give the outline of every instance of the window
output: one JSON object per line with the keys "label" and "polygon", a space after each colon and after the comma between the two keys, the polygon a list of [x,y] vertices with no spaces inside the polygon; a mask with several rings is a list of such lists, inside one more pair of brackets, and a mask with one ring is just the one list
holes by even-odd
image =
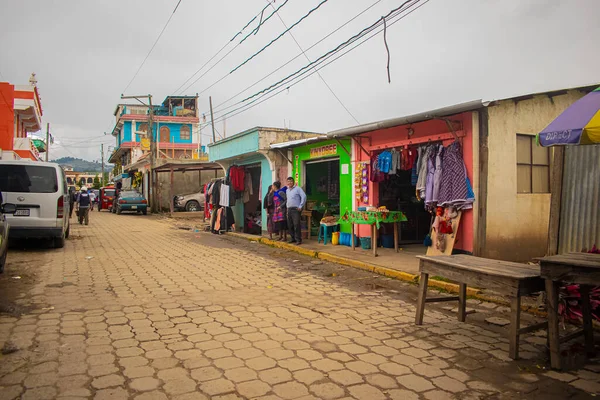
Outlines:
{"label": "window", "polygon": [[517,193],[550,193],[550,158],[549,149],[535,144],[535,136],[517,134]]}
{"label": "window", "polygon": [[169,143],[170,141],[170,131],[169,127],[165,126],[162,126],[160,129],[160,142],[163,143]]}
{"label": "window", "polygon": [[189,126],[188,126],[184,125],[186,126],[181,126],[180,135],[180,139],[183,140],[190,140],[191,136],[190,130]]}
{"label": "window", "polygon": [[89,184],[93,184],[93,178],[89,177],[87,179],[87,183]]}
{"label": "window", "polygon": [[58,190],[58,184],[57,173],[55,169],[51,167],[16,165],[7,165],[0,165],[0,192],[6,192],[29,193],[56,193]]}

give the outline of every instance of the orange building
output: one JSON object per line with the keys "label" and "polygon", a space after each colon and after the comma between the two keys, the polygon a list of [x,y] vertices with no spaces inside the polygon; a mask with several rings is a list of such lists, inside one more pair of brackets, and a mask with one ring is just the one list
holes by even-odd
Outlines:
{"label": "orange building", "polygon": [[42,109],[35,78],[33,73],[27,85],[16,86],[6,82],[0,82],[0,159],[6,160],[25,159],[40,160],[40,152],[45,152],[45,142],[36,141],[41,145],[37,146],[33,139],[28,137],[28,133],[40,131],[42,127]]}

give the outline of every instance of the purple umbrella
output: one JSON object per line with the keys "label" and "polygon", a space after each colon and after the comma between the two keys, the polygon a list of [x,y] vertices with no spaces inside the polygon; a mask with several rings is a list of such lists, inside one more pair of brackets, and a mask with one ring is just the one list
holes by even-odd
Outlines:
{"label": "purple umbrella", "polygon": [[600,144],[600,87],[599,87],[574,103],[563,112],[542,131],[538,135],[539,143],[544,147],[556,145],[569,145]]}

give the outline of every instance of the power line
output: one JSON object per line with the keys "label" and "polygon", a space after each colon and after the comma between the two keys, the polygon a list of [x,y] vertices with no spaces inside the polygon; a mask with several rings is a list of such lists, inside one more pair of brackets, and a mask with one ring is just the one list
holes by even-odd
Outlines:
{"label": "power line", "polygon": [[[356,123],[357,124],[361,124],[357,119],[350,111],[336,94],[331,87],[325,80],[321,74],[317,70],[317,74],[322,81],[325,85],[338,102],[345,110]],[[308,56],[291,31],[289,33],[292,38],[302,53],[309,62],[313,61],[308,57]],[[289,29],[284,21],[277,11],[275,11],[277,16],[284,26],[284,27]]]}
{"label": "power line", "polygon": [[[218,111],[219,107],[227,103],[232,100],[236,97],[250,89],[263,81],[274,74],[287,66],[298,58],[304,54],[302,52],[297,55],[289,60],[285,63],[262,78],[250,85],[244,89],[223,102],[217,105],[214,109]],[[382,1],[383,0],[377,0],[377,1],[353,17],[321,39],[309,47],[304,51],[308,51],[316,46],[321,43],[365,13]],[[221,78],[218,82],[229,76],[227,73],[223,78]],[[213,87],[216,83],[210,86]]]}
{"label": "power line", "polygon": [[[181,89],[213,60],[231,43],[240,35],[243,33],[246,28],[260,16],[264,13],[264,11],[270,6],[268,4],[257,14],[234,36],[223,46],[207,61],[197,70],[181,85],[172,93],[183,92],[185,92],[199,80],[207,74],[218,65],[242,43],[243,41],[239,43],[213,65],[204,73],[193,81],[192,83],[182,90]],[[253,29],[250,34],[254,32],[267,21],[262,19],[257,27],[258,28]],[[283,7],[289,0],[286,0],[279,8]]]}
{"label": "power line", "polygon": [[[259,105],[294,86],[300,83],[315,73],[314,71],[296,82],[293,83],[275,93],[268,95],[272,92],[279,88],[274,88],[259,97],[251,102],[224,114],[215,119],[215,122],[219,122],[223,118],[231,118]],[[324,68],[376,36],[384,30],[382,29],[376,32],[327,63],[319,67],[318,71]],[[403,15],[388,25],[388,28],[403,19],[429,2],[431,0],[425,0],[425,1]],[[421,0],[417,0],[406,9],[408,10]],[[308,72],[309,71],[305,71],[300,75],[295,77],[294,80]],[[396,19],[397,14],[391,17]],[[261,99],[266,96],[268,96],[266,99]]]}
{"label": "power line", "polygon": [[169,17],[166,23],[149,51],[132,78],[122,92],[125,93],[130,86],[138,75],[147,60],[165,31],[171,20],[175,14],[182,0],[179,0],[172,13]]}
{"label": "power line", "polygon": [[402,5],[392,10],[385,16],[342,43],[335,48],[327,52],[315,60],[289,75],[268,87],[252,95],[241,101],[244,102],[257,96],[273,88],[300,73],[310,68],[314,65],[321,62],[327,58],[353,43],[383,24],[383,21],[391,16],[393,17],[401,13],[406,5],[413,1],[415,2],[408,7],[410,8],[421,0],[406,0]]}
{"label": "power line", "polygon": [[[241,44],[248,38],[253,34],[257,34],[261,26],[263,25],[275,14],[288,3],[288,0],[285,0],[283,4],[282,4],[273,12],[265,19],[260,21],[259,25],[254,29],[245,37],[240,41],[240,45]],[[272,6],[271,0],[267,0],[269,3],[263,10],[261,14],[261,18],[262,17],[262,13],[271,5]],[[274,5],[273,8],[275,8]]]}
{"label": "power line", "polygon": [[251,60],[260,54],[278,40],[288,32],[303,21],[305,19],[309,17],[312,13],[316,11],[324,4],[330,0],[322,0],[319,4],[302,17],[296,22],[278,36],[262,48],[232,70],[230,73],[233,73]]}

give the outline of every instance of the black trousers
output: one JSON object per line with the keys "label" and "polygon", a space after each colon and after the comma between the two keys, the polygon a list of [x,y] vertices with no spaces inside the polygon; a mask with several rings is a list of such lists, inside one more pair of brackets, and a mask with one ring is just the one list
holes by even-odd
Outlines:
{"label": "black trousers", "polygon": [[299,208],[288,208],[287,213],[287,219],[288,229],[291,237],[291,241],[294,241],[298,243],[302,243],[301,224],[301,214]]}

